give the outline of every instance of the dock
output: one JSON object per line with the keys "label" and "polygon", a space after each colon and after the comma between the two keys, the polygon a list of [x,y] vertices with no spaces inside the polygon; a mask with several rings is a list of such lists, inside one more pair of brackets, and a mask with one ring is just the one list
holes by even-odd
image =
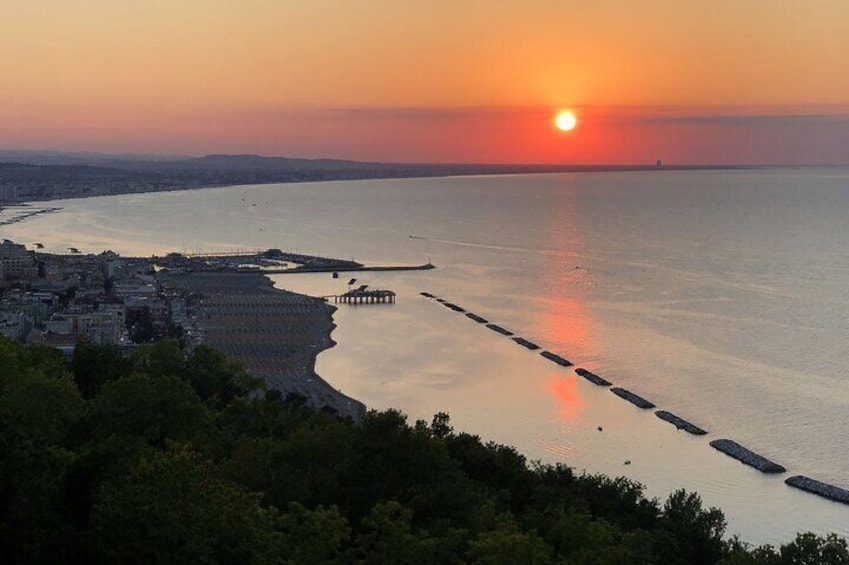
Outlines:
{"label": "dock", "polygon": [[333,295],[334,303],[355,304],[394,304],[396,300],[396,292],[389,290],[383,290],[377,289],[367,290],[363,288],[352,290],[340,295]]}

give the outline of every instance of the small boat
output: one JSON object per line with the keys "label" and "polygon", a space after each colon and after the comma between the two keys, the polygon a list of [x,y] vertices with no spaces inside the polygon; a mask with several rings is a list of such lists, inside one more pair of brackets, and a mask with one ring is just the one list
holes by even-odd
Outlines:
{"label": "small boat", "polygon": [[356,283],[357,279],[355,278],[351,278],[348,282],[347,284],[350,285],[352,285]]}
{"label": "small boat", "polygon": [[332,278],[337,279],[339,278],[339,276],[338,272],[333,272],[332,274]]}

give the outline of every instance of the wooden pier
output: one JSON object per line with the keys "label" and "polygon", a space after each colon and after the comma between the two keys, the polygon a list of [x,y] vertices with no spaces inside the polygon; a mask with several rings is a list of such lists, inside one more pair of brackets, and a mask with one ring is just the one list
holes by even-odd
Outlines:
{"label": "wooden pier", "polygon": [[355,289],[340,295],[333,295],[334,303],[359,304],[394,304],[396,299],[396,292],[389,290],[376,290]]}

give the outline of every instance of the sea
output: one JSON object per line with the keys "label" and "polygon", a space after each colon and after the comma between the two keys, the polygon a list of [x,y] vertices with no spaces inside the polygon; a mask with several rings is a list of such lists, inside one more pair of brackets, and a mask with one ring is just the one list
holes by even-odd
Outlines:
{"label": "sea", "polygon": [[[354,260],[370,265],[436,265],[429,271],[280,275],[272,276],[277,287],[322,296],[344,293],[350,283],[397,292],[395,305],[338,305],[332,337],[338,345],[318,355],[317,372],[330,384],[374,409],[398,408],[413,422],[447,411],[455,429],[515,447],[532,462],[566,464],[580,471],[626,477],[644,484],[646,495],[662,500],[679,487],[700,493],[704,505],[723,509],[730,533],[754,544],[787,542],[800,530],[849,536],[849,507],[785,486],[784,477],[801,474],[849,489],[849,168],[765,168],[735,170],[617,172],[486,176],[256,185],[54,201],[0,211],[0,221],[41,208],[62,208],[0,227],[0,236],[53,252],[112,250],[127,255],[278,249]],[[435,294],[541,345],[709,431],[704,437],[690,435],[506,338],[418,293]],[[709,447],[710,440],[727,437],[787,467],[786,475],[767,476]]]}

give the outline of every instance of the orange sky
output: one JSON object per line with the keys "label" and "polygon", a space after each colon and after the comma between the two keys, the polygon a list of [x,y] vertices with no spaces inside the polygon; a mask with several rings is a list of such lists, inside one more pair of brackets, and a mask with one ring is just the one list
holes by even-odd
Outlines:
{"label": "orange sky", "polygon": [[[641,162],[658,158],[680,162],[849,162],[849,97],[849,4],[843,0],[644,1],[490,0],[312,0],[281,2],[277,0],[152,0],[134,3],[121,0],[39,0],[0,7],[0,147],[167,153],[246,152],[381,160],[539,162]],[[558,134],[550,128],[554,112],[563,106],[577,109],[582,125],[572,134]]]}

